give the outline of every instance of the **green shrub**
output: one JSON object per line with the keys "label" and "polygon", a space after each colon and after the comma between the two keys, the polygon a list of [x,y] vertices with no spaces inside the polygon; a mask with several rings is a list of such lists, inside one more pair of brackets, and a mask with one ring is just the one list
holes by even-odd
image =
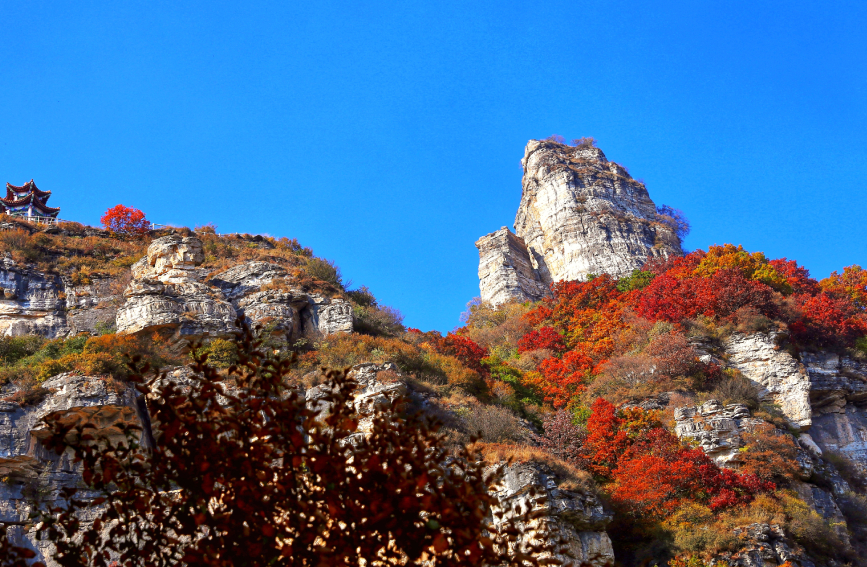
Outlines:
{"label": "green shrub", "polygon": [[306,263],[304,268],[308,275],[316,279],[332,284],[341,289],[343,289],[342,275],[338,266],[332,261],[322,258],[311,257],[307,259]]}
{"label": "green shrub", "polygon": [[238,362],[237,347],[235,342],[223,339],[215,338],[204,344],[194,351],[190,350],[190,356],[194,360],[204,354],[208,356],[207,360],[210,365],[220,369],[225,369]]}
{"label": "green shrub", "polygon": [[45,343],[47,339],[38,335],[26,335],[15,337],[0,337],[0,365],[14,365],[20,360],[36,353]]}
{"label": "green shrub", "polygon": [[655,278],[655,274],[652,272],[647,272],[636,269],[628,276],[617,281],[617,289],[622,292],[625,292],[638,289],[642,289],[648,285]]}

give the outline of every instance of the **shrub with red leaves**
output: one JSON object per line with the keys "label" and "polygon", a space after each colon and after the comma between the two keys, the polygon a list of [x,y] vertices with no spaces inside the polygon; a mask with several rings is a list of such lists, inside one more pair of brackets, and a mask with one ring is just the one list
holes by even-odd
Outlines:
{"label": "shrub with red leaves", "polygon": [[614,505],[638,521],[655,521],[673,512],[682,502],[690,500],[704,503],[716,511],[729,507],[750,502],[757,493],[776,490],[773,482],[765,482],[754,475],[743,475],[717,466],[700,448],[692,449],[682,445],[676,437],[664,428],[654,412],[647,412],[638,408],[630,408],[619,411],[610,403],[599,397],[593,405],[587,425],[588,432],[581,455],[588,464],[588,469],[607,485]]}
{"label": "shrub with red leaves", "polygon": [[454,333],[450,333],[439,342],[439,350],[445,354],[453,356],[466,366],[474,370],[486,378],[489,373],[488,369],[481,364],[482,359],[486,358],[488,354],[486,350],[467,337]]}
{"label": "shrub with red leaves", "polygon": [[134,208],[119,204],[114,207],[107,210],[101,218],[101,222],[104,228],[114,233],[128,235],[146,234],[149,230],[150,224],[142,211]]}
{"label": "shrub with red leaves", "polygon": [[[528,540],[521,525],[530,525],[530,510],[518,511],[507,505],[504,513],[515,516],[496,526],[490,522],[492,506],[504,507],[491,490],[502,478],[502,467],[491,476],[482,457],[463,447],[453,456],[442,446],[443,436],[422,417],[401,412],[402,401],[376,412],[366,433],[360,437],[353,393],[357,385],[344,370],[326,372],[329,387],[319,409],[309,407],[303,394],[287,388],[284,380],[292,363],[258,341],[246,327],[237,342],[238,362],[222,374],[207,364],[205,355],[195,356],[189,383],[182,388],[163,373],[156,381],[145,380],[146,367],[134,372],[131,381],[147,401],[157,442],[151,450],[140,447],[141,427],[119,422],[127,441],[120,443],[102,437],[91,422],[47,417],[43,450],[70,454],[81,467],[86,500],[76,498],[77,488],[64,488],[58,500],[69,504],[45,509],[33,519],[37,538],[54,543],[52,559],[64,567],[108,567],[114,561],[123,566],[205,566],[356,565],[360,563],[391,565],[541,565],[539,558],[563,552],[561,537]],[[35,552],[9,543],[5,526],[0,525],[0,566],[25,567]],[[80,519],[85,511],[93,525],[83,525]],[[531,500],[545,497],[534,489]]]}
{"label": "shrub with red leaves", "polygon": [[529,332],[520,339],[518,343],[518,350],[520,353],[541,349],[547,349],[556,352],[562,352],[565,348],[563,337],[552,327],[545,327]]}
{"label": "shrub with red leaves", "polygon": [[773,299],[773,290],[761,282],[746,279],[737,269],[720,269],[708,277],[697,277],[685,279],[678,279],[668,273],[658,276],[641,293],[636,308],[638,314],[651,320],[664,320],[675,323],[702,315],[718,320],[727,318],[743,307],[751,307],[763,314],[771,316],[775,314],[776,309]]}
{"label": "shrub with red leaves", "polygon": [[533,440],[537,442],[540,447],[562,460],[583,469],[584,461],[581,457],[582,443],[587,434],[586,429],[573,423],[573,415],[564,409],[547,414],[543,420],[544,435],[532,435]]}

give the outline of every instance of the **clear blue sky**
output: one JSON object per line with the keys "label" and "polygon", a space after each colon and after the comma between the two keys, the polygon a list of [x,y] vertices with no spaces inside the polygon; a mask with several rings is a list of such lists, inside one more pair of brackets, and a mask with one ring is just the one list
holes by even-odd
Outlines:
{"label": "clear blue sky", "polygon": [[795,258],[819,278],[852,263],[867,264],[867,2],[729,1],[636,2],[275,2],[65,2],[54,0],[0,3],[0,180],[20,184],[33,177],[66,218],[96,225],[103,210],[118,203],[138,207],[153,221],[191,226],[214,222],[221,232],[248,232],[292,237],[340,265],[346,278],[369,286],[382,302],[401,309],[409,326],[446,331],[455,326],[466,302],[478,294],[476,238],[513,222],[521,191],[520,159],[528,138],[594,136],[606,154],[646,182],[653,200],[683,209],[695,228],[685,244],[691,249],[730,242],[777,257]]}

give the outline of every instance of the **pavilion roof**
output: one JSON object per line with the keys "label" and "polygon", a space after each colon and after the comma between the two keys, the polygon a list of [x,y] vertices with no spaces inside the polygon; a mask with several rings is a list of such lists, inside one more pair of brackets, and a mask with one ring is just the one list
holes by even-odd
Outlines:
{"label": "pavilion roof", "polygon": [[51,194],[51,191],[43,191],[39,190],[32,178],[30,181],[21,186],[16,186],[7,182],[6,187],[7,193],[5,199],[0,198],[2,200],[14,199],[14,193],[31,192],[37,196],[42,202],[46,201]]}
{"label": "pavilion roof", "polygon": [[[51,195],[51,191],[40,191],[32,180],[22,186],[15,186],[7,183],[7,196],[4,198],[0,198],[0,210],[5,211],[6,208],[19,207],[31,204],[39,211],[47,216],[59,214],[60,208],[47,207],[46,202]],[[26,192],[28,194],[16,199],[15,193]]]}

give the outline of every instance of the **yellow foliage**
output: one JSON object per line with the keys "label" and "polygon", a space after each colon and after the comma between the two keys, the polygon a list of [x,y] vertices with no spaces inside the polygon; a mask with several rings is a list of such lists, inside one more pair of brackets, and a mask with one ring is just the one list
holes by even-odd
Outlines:
{"label": "yellow foliage", "polygon": [[740,245],[726,244],[722,246],[715,245],[710,247],[707,253],[694,271],[696,275],[707,277],[722,269],[738,269],[745,278],[759,281],[785,294],[791,293],[792,289],[786,277],[779,273],[770,263],[762,252],[749,253]]}

